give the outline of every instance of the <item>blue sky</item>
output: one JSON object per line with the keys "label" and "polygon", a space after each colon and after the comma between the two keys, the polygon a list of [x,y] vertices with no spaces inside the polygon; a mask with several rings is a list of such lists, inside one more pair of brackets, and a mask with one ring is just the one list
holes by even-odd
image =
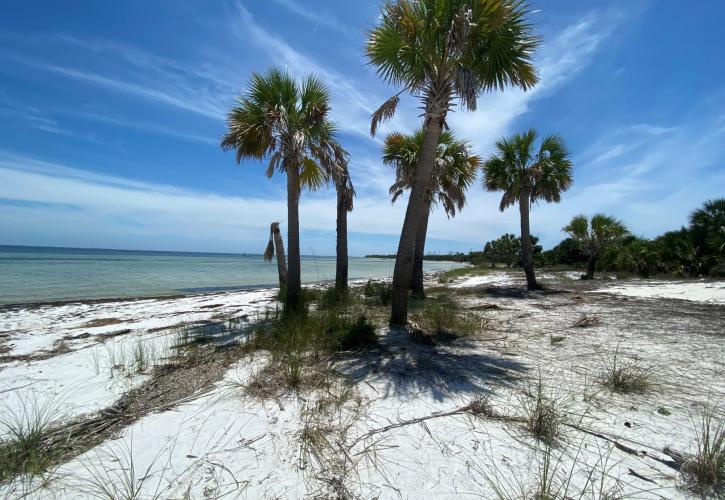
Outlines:
{"label": "blue sky", "polygon": [[[294,0],[63,2],[4,2],[0,9],[0,243],[165,250],[262,252],[270,221],[286,219],[284,178],[265,179],[261,162],[235,165],[233,155],[218,148],[226,112],[252,72],[279,65],[300,76],[314,71],[329,83],[333,95],[332,112],[342,143],[351,153],[351,174],[359,195],[349,221],[351,254],[395,251],[404,211],[402,203],[391,206],[387,192],[393,171],[380,163],[380,137],[393,130],[412,131],[418,124],[418,102],[404,98],[395,117],[374,140],[368,134],[370,113],[395,91],[380,80],[364,58],[365,31],[376,23],[378,3]],[[545,41],[536,56],[542,83],[527,93],[515,89],[483,96],[475,114],[457,110],[448,121],[459,136],[470,139],[476,152],[486,156],[499,136],[532,127],[543,133],[560,132],[570,145],[575,165],[575,184],[558,205],[536,205],[532,212],[532,229],[548,248],[563,237],[560,229],[573,214],[604,211],[622,218],[636,235],[653,236],[686,223],[688,213],[705,200],[725,194],[725,65],[721,52],[721,21],[725,16],[725,3],[715,0],[697,2],[697,10],[673,1],[582,2],[533,0],[531,20]],[[475,249],[504,232],[518,233],[518,211],[498,212],[499,195],[484,193],[478,183],[470,190],[468,206],[453,220],[436,211],[430,222],[428,250],[441,252]],[[302,196],[301,217],[303,253],[334,254],[335,194],[330,190]]]}

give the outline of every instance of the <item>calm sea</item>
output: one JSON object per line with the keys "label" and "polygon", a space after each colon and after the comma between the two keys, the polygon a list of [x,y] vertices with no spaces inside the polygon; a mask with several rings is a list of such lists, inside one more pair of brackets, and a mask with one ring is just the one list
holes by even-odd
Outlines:
{"label": "calm sea", "polygon": [[[277,262],[265,263],[260,255],[109,250],[7,246],[0,245],[0,304],[86,299],[141,297],[174,294],[186,294],[277,285]],[[392,277],[394,261],[389,259],[350,258],[349,279]],[[302,257],[302,280],[307,283],[335,279],[335,257]],[[425,271],[443,270],[461,266],[454,262],[425,262]]]}

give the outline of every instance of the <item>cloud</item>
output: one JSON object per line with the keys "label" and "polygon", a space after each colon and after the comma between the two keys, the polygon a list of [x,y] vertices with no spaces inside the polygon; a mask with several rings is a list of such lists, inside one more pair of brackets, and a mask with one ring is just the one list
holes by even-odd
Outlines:
{"label": "cloud", "polygon": [[238,0],[234,5],[242,23],[234,22],[230,28],[239,35],[239,39],[247,40],[251,38],[252,42],[296,76],[301,77],[311,73],[321,76],[332,91],[332,118],[341,130],[380,144],[380,137],[390,130],[410,130],[409,122],[404,119],[408,114],[405,110],[399,111],[398,116],[382,128],[377,140],[370,137],[370,116],[387,97],[383,92],[377,92],[377,88],[383,88],[382,82],[374,81],[371,86],[362,88],[357,81],[364,76],[360,73],[357,80],[348,77],[321,64],[300,52],[280,36],[267,30],[257,22],[252,13]]}
{"label": "cloud", "polygon": [[282,6],[286,9],[304,19],[318,25],[332,30],[345,36],[352,36],[355,30],[338,19],[333,16],[327,11],[313,10],[304,7],[301,3],[291,0],[271,0]]}
{"label": "cloud", "polygon": [[449,119],[449,123],[461,136],[472,140],[479,151],[488,151],[498,138],[510,132],[510,128],[515,120],[529,111],[531,103],[550,96],[572,79],[590,63],[593,54],[621,21],[621,17],[615,13],[592,12],[557,33],[545,38],[544,43],[535,56],[535,64],[539,71],[540,83],[527,92],[517,88],[510,88],[503,92],[487,94],[479,98],[477,112],[456,112]]}

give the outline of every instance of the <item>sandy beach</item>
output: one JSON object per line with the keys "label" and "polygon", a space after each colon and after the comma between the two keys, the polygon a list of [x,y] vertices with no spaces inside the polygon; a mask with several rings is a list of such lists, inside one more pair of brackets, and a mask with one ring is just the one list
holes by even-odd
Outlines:
{"label": "sandy beach", "polygon": [[[332,383],[298,392],[281,392],[266,398],[255,397],[243,389],[265,369],[265,352],[208,361],[202,377],[197,366],[176,367],[173,348],[182,330],[201,325],[222,346],[225,331],[259,320],[266,309],[277,307],[274,289],[160,299],[63,304],[6,309],[0,315],[0,337],[2,341],[0,405],[7,412],[29,406],[51,408],[60,428],[97,420],[130,394],[145,394],[151,403],[138,414],[41,480],[18,480],[2,486],[3,496],[27,494],[29,498],[86,498],[98,496],[102,484],[121,488],[131,473],[142,498],[292,498],[348,492],[356,498],[411,498],[434,494],[438,497],[489,498],[497,487],[514,494],[533,485],[542,471],[542,445],[519,421],[538,386],[562,408],[562,430],[547,453],[572,497],[594,488],[636,498],[690,498],[675,467],[677,457],[694,451],[696,422],[703,404],[725,397],[722,335],[725,322],[725,283],[713,281],[618,280],[577,281],[571,273],[544,273],[545,292],[525,293],[520,273],[495,271],[479,276],[463,276],[443,285],[431,277],[429,285],[439,292],[450,289],[461,307],[475,313],[481,326],[471,336],[433,345],[411,343],[406,332],[378,325],[379,347],[372,351],[342,352],[325,360],[325,367],[337,374]],[[597,379],[616,352],[620,359],[634,362],[649,374],[647,391],[621,395],[602,386]],[[170,399],[153,390],[172,372],[180,386],[192,374],[199,386],[178,390]],[[147,358],[139,365],[139,351]]]}

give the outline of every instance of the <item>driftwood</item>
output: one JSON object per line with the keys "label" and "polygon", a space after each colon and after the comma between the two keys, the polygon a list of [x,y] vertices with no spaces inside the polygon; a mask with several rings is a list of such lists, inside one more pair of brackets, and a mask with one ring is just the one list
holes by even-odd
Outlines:
{"label": "driftwood", "polygon": [[[416,424],[432,419],[452,416],[460,414],[468,414],[477,416],[491,421],[513,423],[526,423],[526,419],[521,417],[501,415],[497,415],[488,410],[484,410],[480,402],[473,402],[473,403],[449,411],[437,412],[428,415],[407,420],[403,420],[370,431],[360,436],[348,447],[351,448],[361,441],[381,433],[387,432],[393,429]],[[646,457],[654,460],[675,470],[679,470],[681,464],[674,460],[668,460],[662,459],[651,454],[644,450],[637,450],[601,433],[570,423],[562,423],[567,427],[612,443],[616,448],[628,454],[642,458]]]}
{"label": "driftwood", "polygon": [[572,324],[572,327],[584,328],[598,326],[602,323],[599,317],[595,315],[584,315],[578,320]]}

